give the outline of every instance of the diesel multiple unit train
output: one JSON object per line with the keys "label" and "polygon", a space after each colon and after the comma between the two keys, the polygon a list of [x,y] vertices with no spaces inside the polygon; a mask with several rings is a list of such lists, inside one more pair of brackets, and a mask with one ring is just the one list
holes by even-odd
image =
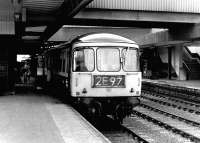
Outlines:
{"label": "diesel multiple unit train", "polygon": [[50,88],[58,94],[61,90],[65,90],[64,95],[69,97],[72,102],[84,112],[90,113],[96,115],[110,115],[117,120],[123,119],[126,115],[130,114],[132,107],[136,106],[139,102],[138,98],[141,93],[141,73],[139,67],[139,46],[133,41],[117,35],[106,33],[94,33],[92,34],[86,34],[78,37],[69,42],[56,46],[48,50],[43,54],[45,61],[45,72],[47,84],[52,86]]}

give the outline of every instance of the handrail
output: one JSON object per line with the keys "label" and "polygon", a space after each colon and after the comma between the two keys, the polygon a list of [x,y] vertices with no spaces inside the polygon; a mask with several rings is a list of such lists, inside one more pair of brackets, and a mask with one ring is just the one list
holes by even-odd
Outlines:
{"label": "handrail", "polygon": [[183,61],[183,65],[186,67],[187,71],[189,71],[191,74],[191,69],[189,68],[185,62],[186,61]]}
{"label": "handrail", "polygon": [[188,57],[192,60],[196,60],[200,65],[200,56],[198,54],[192,53],[191,52],[186,45],[185,47],[184,45],[184,51],[187,51],[184,53],[188,55]]}

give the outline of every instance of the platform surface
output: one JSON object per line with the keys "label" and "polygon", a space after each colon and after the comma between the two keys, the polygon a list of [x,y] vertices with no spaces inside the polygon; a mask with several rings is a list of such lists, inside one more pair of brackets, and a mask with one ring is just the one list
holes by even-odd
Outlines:
{"label": "platform surface", "polygon": [[70,106],[65,104],[62,104],[56,100],[46,96],[30,94],[23,94],[0,96],[0,120],[1,118],[0,127],[0,143],[102,143],[109,142],[107,138],[106,138],[100,133],[89,123],[76,111]]}
{"label": "platform surface", "polygon": [[155,80],[147,79],[143,79],[142,81],[155,83],[166,84],[173,86],[177,86],[189,88],[196,89],[200,90],[200,80],[183,80],[185,81],[181,80],[175,80],[161,79]]}

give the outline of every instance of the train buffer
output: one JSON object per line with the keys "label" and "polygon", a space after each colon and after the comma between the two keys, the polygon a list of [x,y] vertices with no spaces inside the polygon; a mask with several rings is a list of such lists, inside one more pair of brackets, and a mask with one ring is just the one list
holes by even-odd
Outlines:
{"label": "train buffer", "polygon": [[87,143],[107,143],[110,141],[105,137],[98,131],[87,121],[75,110],[70,106],[59,102],[49,97],[45,96],[29,93],[27,94],[21,94],[0,96],[0,116],[1,120],[0,125],[0,142],[5,143]]}

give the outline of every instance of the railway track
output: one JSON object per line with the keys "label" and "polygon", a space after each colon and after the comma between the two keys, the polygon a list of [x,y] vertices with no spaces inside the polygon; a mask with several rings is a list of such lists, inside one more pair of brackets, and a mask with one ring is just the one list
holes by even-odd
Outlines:
{"label": "railway track", "polygon": [[[104,134],[107,138],[111,140],[111,142],[118,143],[123,142],[134,143],[200,143],[200,103],[192,100],[186,100],[186,97],[180,99],[180,95],[176,96],[177,95],[169,95],[175,92],[167,92],[166,89],[164,95],[162,92],[158,87],[156,90],[161,92],[159,92],[144,90],[142,91],[142,95],[140,99],[141,100],[141,104],[133,109],[131,116],[124,119],[121,125],[112,120],[102,120],[97,124],[96,121],[93,125]],[[189,91],[187,95],[189,98]]]}
{"label": "railway track", "polygon": [[173,116],[173,118],[179,118],[179,119],[197,126],[200,126],[200,118],[199,120],[200,114],[200,104],[195,103],[176,98],[165,96],[167,95],[156,94],[152,94],[149,92],[142,92],[141,102],[142,101],[143,101],[143,105],[149,106],[151,107],[158,108],[162,109],[162,111],[170,112],[169,116]]}
{"label": "railway track", "polygon": [[199,104],[187,101],[177,98],[168,97],[153,93],[149,92],[144,92],[143,90],[141,100],[141,104],[133,109],[133,114],[129,117],[125,118],[122,125],[116,122],[111,119],[105,119],[93,122],[92,124],[108,138],[111,142],[116,143],[121,143],[119,142],[128,143],[187,143],[200,143],[200,129],[199,108],[200,108]]}
{"label": "railway track", "polygon": [[[158,113],[154,111],[147,109],[143,107],[136,107],[138,108],[134,110],[135,113],[133,114],[139,118],[140,118],[147,121],[146,126],[148,127],[153,125],[149,124],[152,123],[154,126],[150,128],[150,132],[147,135],[151,137],[153,141],[151,142],[160,142],[160,139],[163,143],[164,142],[166,141],[162,141],[163,138],[161,136],[161,133],[166,132],[164,133],[171,134],[171,136],[167,136],[168,138],[166,142],[174,142],[174,143],[179,142],[183,143],[184,142],[195,142],[199,143],[200,141],[200,130],[199,128],[183,122],[179,120],[171,118],[172,117],[167,116],[164,114]],[[176,137],[174,138],[170,137],[172,136]],[[157,130],[159,132],[154,132]],[[155,124],[156,125],[158,126],[156,128]],[[154,135],[157,134],[157,136]],[[143,122],[145,121],[140,121]],[[160,129],[155,129],[158,128]],[[160,137],[161,137],[161,138],[157,138]]]}
{"label": "railway track", "polygon": [[[169,114],[167,114],[163,112],[156,112],[159,110],[153,110],[147,106],[143,105],[135,108],[133,114],[129,117],[125,118],[123,124],[121,125],[117,122],[116,122],[109,118],[99,120],[92,123],[95,127],[105,135],[111,142],[116,143],[156,143],[187,143],[200,142],[199,133],[198,131],[199,129],[198,125],[195,124],[194,126],[190,124],[185,123],[174,118],[175,117],[171,118],[171,116],[165,116]],[[194,132],[193,133],[189,132],[190,130]],[[176,126],[174,125],[178,125],[178,127]]]}
{"label": "railway track", "polygon": [[148,82],[143,81],[142,84],[142,91],[149,92],[153,93],[159,96],[160,95],[169,97],[176,98],[179,100],[181,99],[183,101],[188,101],[194,104],[196,103],[199,104],[200,102],[200,91],[199,89],[195,89],[187,87],[176,86],[165,83],[167,84],[163,84],[158,83]]}
{"label": "railway track", "polygon": [[168,126],[165,125],[160,122],[157,122],[156,124],[156,120],[152,119],[147,116],[143,115],[138,112],[134,112],[136,113],[130,117],[124,119],[124,121],[123,125],[129,129],[133,132],[141,137],[145,140],[150,143],[192,143],[195,141],[191,141],[189,138],[183,137],[180,135],[169,130]]}
{"label": "railway track", "polygon": [[[160,114],[156,115],[156,113],[153,113],[147,110],[141,108],[144,108],[142,107],[136,107],[138,108],[134,109],[134,113],[129,117],[125,118],[123,124],[121,125],[111,119],[102,119],[98,122],[100,123],[95,122],[93,125],[107,137],[111,142],[116,143],[122,143],[120,142],[127,143],[192,143],[196,142],[199,143],[200,139],[197,137],[199,133],[197,131],[195,135],[193,135],[171,125],[173,122],[169,120],[166,120],[166,116],[163,122],[160,117],[161,116]],[[180,122],[178,125],[180,126]]]}
{"label": "railway track", "polygon": [[94,120],[91,121],[89,118],[89,120],[95,128],[96,128],[105,136],[113,143],[150,143],[146,140],[140,135],[135,134],[132,130],[120,124],[119,123],[119,122],[114,121],[111,117],[105,116],[105,117]]}
{"label": "railway track", "polygon": [[142,94],[142,98],[156,102],[160,102],[158,103],[169,106],[173,106],[173,107],[184,111],[188,111],[189,113],[193,113],[199,115],[200,115],[200,104],[184,100],[183,100],[179,98],[169,96],[157,93],[152,93],[148,91],[143,91]]}
{"label": "railway track", "polygon": [[200,108],[200,104],[194,103],[190,101],[184,101],[183,99],[175,98],[168,96],[160,94],[151,93],[143,90],[141,100],[141,105],[134,108],[132,116],[124,120],[124,125],[131,130],[137,134],[142,136],[146,141],[154,143],[163,142],[163,143],[167,142],[174,143],[193,142],[200,143],[200,120],[199,116]]}

